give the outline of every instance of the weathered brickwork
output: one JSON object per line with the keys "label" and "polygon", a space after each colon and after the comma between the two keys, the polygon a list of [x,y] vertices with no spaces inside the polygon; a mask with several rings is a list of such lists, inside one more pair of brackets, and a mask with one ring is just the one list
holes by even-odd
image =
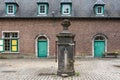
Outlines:
{"label": "weathered brickwork", "polygon": [[[62,31],[62,28],[61,23],[63,19],[28,19],[0,19],[0,38],[2,38],[2,31],[19,31],[19,37],[20,35],[19,42],[19,52],[22,54],[35,54],[36,56],[36,40],[39,35],[43,35],[44,34],[48,37],[49,41],[49,56],[54,56],[55,54],[55,41],[57,40],[56,35],[57,34]],[[101,33],[107,36],[107,51],[112,51],[120,49],[120,26],[120,20],[118,19],[70,19],[71,23],[70,32],[76,34],[75,41],[76,39],[76,55],[80,56],[83,55],[91,55],[92,57],[92,46],[93,36],[97,34],[97,33]]]}

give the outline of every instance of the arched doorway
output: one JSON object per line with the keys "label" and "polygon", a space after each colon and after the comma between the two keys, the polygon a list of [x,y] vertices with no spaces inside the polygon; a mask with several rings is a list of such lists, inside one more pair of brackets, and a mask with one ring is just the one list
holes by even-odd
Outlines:
{"label": "arched doorway", "polygon": [[47,57],[48,55],[48,42],[47,37],[43,36],[39,36],[37,39],[37,57]]}
{"label": "arched doorway", "polygon": [[104,52],[107,50],[107,46],[106,48],[107,44],[107,40],[105,36],[100,34],[98,36],[97,34],[94,38],[94,42],[93,40],[94,44],[93,47],[94,45],[94,57],[103,57]]}

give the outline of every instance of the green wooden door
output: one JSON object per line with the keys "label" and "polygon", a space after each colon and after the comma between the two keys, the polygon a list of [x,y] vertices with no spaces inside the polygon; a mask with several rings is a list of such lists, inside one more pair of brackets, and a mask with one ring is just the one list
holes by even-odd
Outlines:
{"label": "green wooden door", "polygon": [[105,41],[95,41],[94,44],[94,57],[102,57],[104,52],[105,52]]}
{"label": "green wooden door", "polygon": [[47,40],[39,40],[38,43],[38,57],[47,57],[47,51],[48,53],[47,48]]}

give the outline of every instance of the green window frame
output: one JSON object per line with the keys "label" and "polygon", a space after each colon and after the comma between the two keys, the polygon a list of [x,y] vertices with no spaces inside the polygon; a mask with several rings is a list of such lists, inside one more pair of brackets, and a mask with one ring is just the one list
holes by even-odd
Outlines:
{"label": "green window frame", "polygon": [[72,4],[70,3],[62,3],[61,6],[61,14],[64,15],[71,15],[72,9]]}
{"label": "green window frame", "polygon": [[18,32],[3,32],[3,36],[4,44],[4,52],[18,52],[18,45],[19,47],[18,42],[19,36]]}
{"label": "green window frame", "polygon": [[0,52],[4,52],[4,39],[0,39]]}
{"label": "green window frame", "polygon": [[103,15],[104,13],[104,6],[96,6],[95,11],[97,15]]}
{"label": "green window frame", "polygon": [[38,15],[47,15],[48,13],[48,4],[46,3],[39,3],[38,6]]}
{"label": "green window frame", "polygon": [[16,10],[16,5],[14,4],[6,4],[6,14],[9,14],[14,15]]}

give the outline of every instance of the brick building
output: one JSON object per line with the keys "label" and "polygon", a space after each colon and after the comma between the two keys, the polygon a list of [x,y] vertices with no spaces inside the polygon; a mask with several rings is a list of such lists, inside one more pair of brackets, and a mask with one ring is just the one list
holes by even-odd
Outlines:
{"label": "brick building", "polygon": [[0,39],[1,37],[0,44],[0,54],[14,54],[12,55],[19,54],[30,54],[31,56],[40,57],[46,57],[55,56],[55,43],[57,39],[55,35],[62,31],[62,27],[61,24],[62,20],[67,18],[71,21],[70,32],[76,34],[75,40],[76,42],[76,56],[87,56],[98,57],[102,57],[102,54],[107,51],[112,51],[119,50],[120,48],[120,18],[120,1],[118,0],[104,0],[104,2],[101,0],[50,0],[0,0]]}

